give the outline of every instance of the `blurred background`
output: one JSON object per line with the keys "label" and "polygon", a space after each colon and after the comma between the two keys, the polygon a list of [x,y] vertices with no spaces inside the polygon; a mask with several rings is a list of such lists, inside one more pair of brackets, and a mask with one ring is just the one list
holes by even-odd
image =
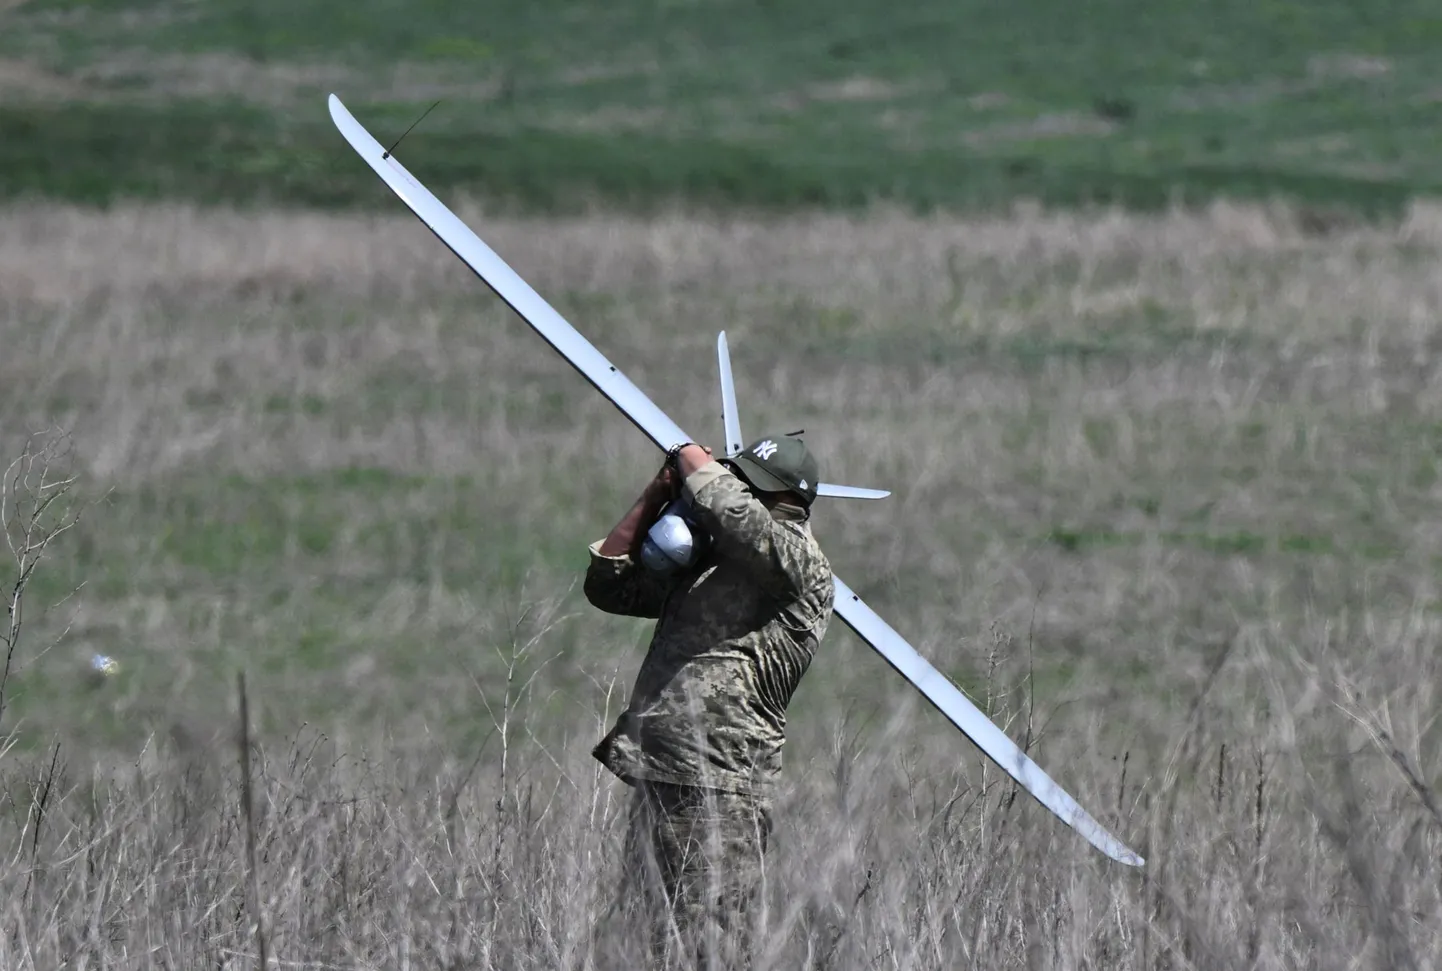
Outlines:
{"label": "blurred background", "polygon": [[[832,479],[895,489],[882,504],[828,503],[817,524],[841,572],[963,684],[985,677],[990,626],[1029,633],[1026,679],[1071,699],[1167,697],[1246,619],[1292,628],[1360,597],[1350,556],[1388,575],[1391,555],[1435,553],[1410,508],[1432,497],[1431,369],[1419,359],[1434,339],[1430,216],[1416,206],[1438,183],[1441,15],[1429,4],[918,3],[537,2],[521,5],[28,0],[0,12],[0,298],[4,304],[3,441],[12,457],[38,429],[64,430],[88,515],[32,580],[29,641],[15,655],[7,701],[24,745],[66,731],[90,744],[137,744],[160,728],[211,721],[238,666],[256,672],[276,731],[327,718],[353,728],[398,720],[477,740],[476,691],[534,602],[552,604],[550,704],[591,703],[602,673],[626,680],[646,628],[595,616],[577,596],[585,543],[607,531],[655,463],[648,445],[408,215],[330,125],[325,97],[334,91],[385,144],[427,113],[399,150],[403,161],[684,426],[717,435],[715,332],[730,330],[747,428],[806,427]],[[844,640],[798,710],[827,696],[878,705],[876,659]],[[98,652],[118,661],[98,704],[73,689],[74,668]],[[1124,736],[1149,733],[1140,716],[1107,725]]]}
{"label": "blurred background", "polygon": [[[548,967],[587,948],[572,922],[611,886],[587,848],[619,818],[617,790],[588,757],[626,697],[651,625],[596,613],[579,594],[588,543],[608,532],[656,468],[661,455],[416,221],[333,129],[325,103],[332,92],[386,145],[425,113],[396,155],[625,373],[698,439],[721,442],[715,334],[728,332],[746,435],[803,428],[828,480],[894,490],[880,503],[819,502],[814,527],[837,572],[1150,864],[1145,876],[1108,866],[1056,821],[1010,799],[995,770],[838,621],[793,702],[778,874],[805,938],[771,967],[1357,967],[1424,967],[1438,959],[1436,744],[1442,312],[1442,9],[1435,2],[688,0],[482,4],[437,0],[0,0],[0,451],[10,552],[0,570],[12,606],[0,717],[15,845],[5,914],[46,946],[5,966],[59,966],[80,951],[117,968],[146,951],[126,913],[201,927],[175,966],[217,965],[251,925],[207,923],[246,883],[232,843],[233,797],[197,799],[194,866],[167,855],[171,829],[146,776],[93,812],[114,877],[92,892],[67,829],[38,831],[55,771],[160,771],[171,757],[234,771],[238,672],[246,672],[263,779],[279,954],[397,962],[394,942],[414,932],[440,967],[480,941],[507,941],[496,967]],[[375,882],[318,888],[306,879],[353,865]],[[314,788],[306,772],[321,737],[338,753]],[[495,830],[454,829],[457,805]],[[376,757],[364,770],[330,770],[361,750]],[[54,536],[37,566],[25,540]],[[358,799],[372,816],[329,816]]]}
{"label": "blurred background", "polygon": [[[260,716],[278,732],[309,723],[479,740],[478,695],[537,603],[552,606],[540,709],[595,706],[599,684],[630,677],[647,626],[598,617],[578,596],[585,544],[608,530],[655,464],[648,444],[416,222],[336,133],[325,106],[332,91],[387,145],[430,109],[398,150],[404,162],[685,427],[719,436],[714,338],[730,331],[747,432],[805,426],[832,479],[894,489],[881,504],[825,503],[817,526],[841,573],[962,684],[997,675],[990,628],[1026,634],[1030,653],[1012,680],[1046,688],[1053,703],[1128,700],[1106,729],[1147,748],[1166,733],[1130,704],[1171,698],[1245,622],[1294,630],[1363,596],[1355,563],[1390,576],[1393,555],[1434,556],[1431,532],[1412,528],[1432,489],[1431,368],[1418,358],[1434,341],[1430,192],[1438,180],[1441,16],[1431,5],[1040,3],[541,2],[519,5],[28,0],[0,12],[0,154],[3,443],[14,458],[32,432],[63,429],[87,516],[32,579],[28,641],[14,655],[5,714],[26,746],[65,732],[89,745],[136,745],[157,732],[206,731],[242,666],[260,681]],[[801,719],[826,698],[890,711],[899,682],[840,630],[797,703]],[[97,652],[118,662],[98,698],[76,692],[73,675]]]}
{"label": "blurred background", "polygon": [[1428,2],[1143,4],[1134,0],[915,3],[673,2],[466,4],[452,2],[183,0],[7,0],[2,11],[0,193],[98,203],[137,198],[371,209],[387,204],[366,169],[343,158],[324,110],[324,95],[336,91],[387,144],[431,102],[441,100],[405,152],[435,192],[469,192],[521,210],[551,212],[594,203],[645,209],[672,202],[719,207],[850,207],[881,199],[911,207],[1004,208],[1021,196],[1049,204],[1112,203],[1151,209],[1177,199],[1286,197],[1323,206],[1393,213],[1410,195],[1436,186],[1439,13]]}

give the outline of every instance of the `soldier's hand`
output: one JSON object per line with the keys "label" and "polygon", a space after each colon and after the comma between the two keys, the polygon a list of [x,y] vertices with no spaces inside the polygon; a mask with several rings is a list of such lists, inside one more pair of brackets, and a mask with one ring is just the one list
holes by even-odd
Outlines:
{"label": "soldier's hand", "polygon": [[677,459],[677,465],[679,472],[682,477],[689,475],[709,462],[713,457],[713,452],[711,448],[692,443],[687,445],[678,452]]}
{"label": "soldier's hand", "polygon": [[658,506],[668,502],[675,497],[679,485],[679,481],[673,469],[664,464],[644,489],[643,498],[647,503]]}

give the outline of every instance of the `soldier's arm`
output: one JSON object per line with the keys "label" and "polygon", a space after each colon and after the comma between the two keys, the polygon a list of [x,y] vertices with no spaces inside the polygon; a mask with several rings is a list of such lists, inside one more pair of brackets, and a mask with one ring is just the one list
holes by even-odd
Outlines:
{"label": "soldier's arm", "polygon": [[734,474],[708,456],[704,465],[683,455],[680,469],[685,473],[684,488],[692,501],[694,514],[720,553],[747,565],[767,591],[783,602],[795,601],[826,577],[827,566],[817,547],[797,529],[773,518],[771,513]]}
{"label": "soldier's arm", "polygon": [[659,618],[667,590],[667,580],[648,571],[628,553],[610,557],[602,553],[604,540],[598,540],[589,546],[590,560],[583,587],[588,602],[601,611],[615,615],[643,618]]}
{"label": "soldier's arm", "polygon": [[590,560],[582,589],[589,603],[602,611],[623,616],[658,618],[666,593],[666,580],[649,572],[638,563],[639,550],[646,531],[655,520],[674,490],[674,479],[669,469],[663,469],[606,537],[589,546]]}

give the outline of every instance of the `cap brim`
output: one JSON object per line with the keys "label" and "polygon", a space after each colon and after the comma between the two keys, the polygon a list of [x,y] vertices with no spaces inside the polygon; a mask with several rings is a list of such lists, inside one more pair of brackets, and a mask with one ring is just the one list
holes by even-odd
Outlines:
{"label": "cap brim", "polygon": [[794,487],[782,481],[758,463],[748,458],[744,453],[724,459],[723,462],[731,464],[738,475],[755,488],[765,492],[796,492]]}

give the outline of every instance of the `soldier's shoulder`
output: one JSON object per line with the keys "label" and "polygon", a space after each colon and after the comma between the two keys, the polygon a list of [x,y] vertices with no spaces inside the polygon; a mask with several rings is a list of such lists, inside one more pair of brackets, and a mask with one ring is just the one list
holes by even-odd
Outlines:
{"label": "soldier's shoulder", "polygon": [[810,527],[810,523],[800,522],[788,522],[783,525],[793,531],[798,537],[809,549],[809,556],[811,563],[811,572],[817,576],[830,580],[831,574],[831,568],[829,560]]}
{"label": "soldier's shoulder", "polygon": [[807,545],[814,547],[818,554],[825,556],[811,528],[810,523],[805,521],[783,520],[780,525],[802,539]]}

